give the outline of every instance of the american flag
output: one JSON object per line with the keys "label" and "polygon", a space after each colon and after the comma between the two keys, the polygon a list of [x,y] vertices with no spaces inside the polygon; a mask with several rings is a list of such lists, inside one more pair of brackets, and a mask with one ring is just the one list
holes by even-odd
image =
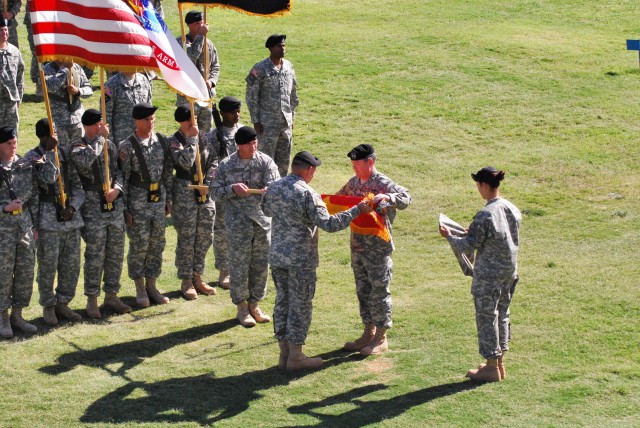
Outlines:
{"label": "american flag", "polygon": [[127,71],[155,70],[160,72],[173,89],[191,99],[205,101],[209,99],[206,83],[164,22],[147,0],[29,0],[29,5],[37,57],[40,62],[55,60],[71,61],[90,66],[100,66],[110,70]]}

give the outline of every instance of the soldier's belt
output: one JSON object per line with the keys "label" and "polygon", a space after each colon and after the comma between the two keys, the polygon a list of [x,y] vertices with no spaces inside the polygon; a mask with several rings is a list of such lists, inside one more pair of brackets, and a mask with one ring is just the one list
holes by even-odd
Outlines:
{"label": "soldier's belt", "polygon": [[23,210],[21,209],[17,209],[19,210],[9,211],[4,211],[5,214],[11,215],[16,216],[14,215],[19,215],[23,213]]}
{"label": "soldier's belt", "polygon": [[[40,193],[39,196],[39,200],[40,202],[59,203],[59,197],[56,195],[54,195],[46,193]],[[68,199],[68,196],[65,192],[65,199],[69,200]]]}

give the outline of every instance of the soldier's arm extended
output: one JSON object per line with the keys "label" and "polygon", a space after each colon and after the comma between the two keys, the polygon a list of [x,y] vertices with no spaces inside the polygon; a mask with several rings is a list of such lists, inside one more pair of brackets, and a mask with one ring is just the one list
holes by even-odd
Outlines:
{"label": "soldier's arm extended", "polygon": [[336,232],[345,229],[350,225],[351,221],[357,217],[361,212],[362,205],[358,204],[345,211],[343,211],[334,215],[330,215],[325,204],[317,193],[306,192],[305,197],[305,208],[308,218],[318,227],[327,232]]}
{"label": "soldier's arm extended", "polygon": [[68,79],[69,69],[65,67],[61,67],[56,71],[50,64],[45,67],[45,81],[48,91],[63,97],[67,94],[66,90],[67,84]]}
{"label": "soldier's arm extended", "polygon": [[290,105],[292,113],[294,113],[296,108],[297,107],[299,103],[299,99],[297,93],[297,80],[295,72],[292,67],[292,86],[290,98]]}
{"label": "soldier's arm extended", "polygon": [[392,182],[387,191],[383,193],[389,197],[389,203],[394,207],[401,210],[407,208],[411,202],[411,197],[409,194],[407,189]]}
{"label": "soldier's arm extended", "polygon": [[469,227],[467,235],[462,237],[458,237],[448,234],[447,239],[455,250],[461,253],[471,253],[481,247],[487,238],[491,222],[490,214],[480,211],[476,215],[473,221]]}

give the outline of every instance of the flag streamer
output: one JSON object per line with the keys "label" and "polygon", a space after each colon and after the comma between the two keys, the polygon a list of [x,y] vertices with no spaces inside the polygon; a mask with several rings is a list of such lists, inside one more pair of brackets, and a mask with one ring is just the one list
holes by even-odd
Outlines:
{"label": "flag streamer", "polygon": [[[383,217],[375,211],[368,213],[362,213],[352,221],[350,228],[355,233],[378,236],[386,242],[390,242],[391,238],[390,234]],[[323,194],[321,196],[327,207],[328,212],[333,215],[342,211],[344,211],[365,200],[372,201],[374,195],[370,194],[365,197],[338,195],[331,195]]]}
{"label": "flag streamer", "polygon": [[293,0],[178,0],[178,5],[180,9],[204,5],[208,7],[215,7],[233,10],[250,15],[269,17],[278,17],[290,14],[291,9],[293,6]]}

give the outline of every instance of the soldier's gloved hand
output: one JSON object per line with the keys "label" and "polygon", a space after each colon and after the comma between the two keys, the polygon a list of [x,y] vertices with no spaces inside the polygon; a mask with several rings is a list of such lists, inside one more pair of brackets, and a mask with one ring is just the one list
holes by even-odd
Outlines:
{"label": "soldier's gloved hand", "polygon": [[71,206],[66,206],[61,212],[61,216],[64,221],[68,221],[72,219],[76,209]]}
{"label": "soldier's gloved hand", "polygon": [[366,203],[368,202],[362,201],[357,205],[360,210],[361,213],[369,213],[373,211],[373,208]]}
{"label": "soldier's gloved hand", "polygon": [[50,151],[54,149],[58,144],[58,140],[54,137],[53,136],[49,136],[45,143],[44,147],[46,151]]}

